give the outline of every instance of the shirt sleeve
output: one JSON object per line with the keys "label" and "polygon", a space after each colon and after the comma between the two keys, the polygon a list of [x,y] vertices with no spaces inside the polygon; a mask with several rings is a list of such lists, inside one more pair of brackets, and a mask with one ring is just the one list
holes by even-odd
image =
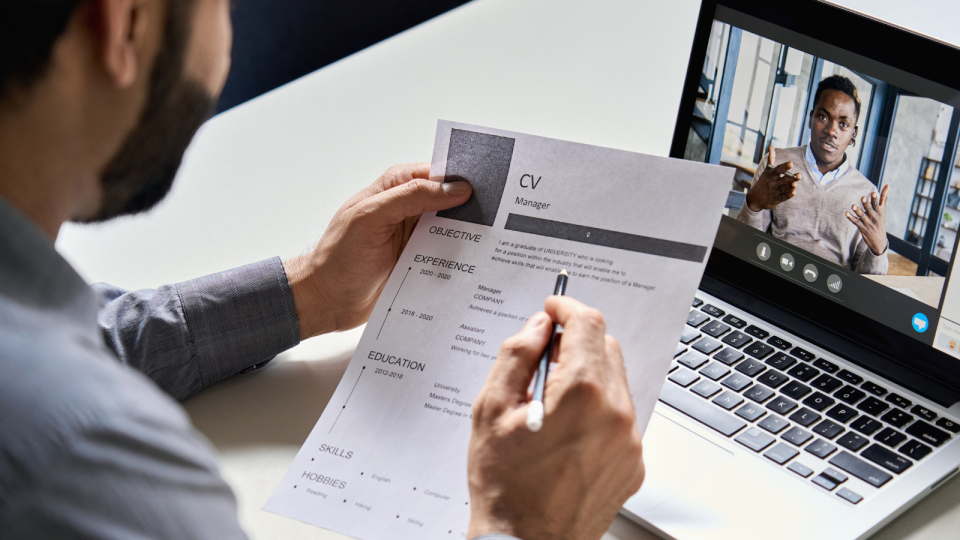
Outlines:
{"label": "shirt sleeve", "polygon": [[866,243],[861,239],[857,245],[851,269],[859,274],[886,275],[889,267],[889,245],[881,255],[875,255]]}
{"label": "shirt sleeve", "polygon": [[484,535],[477,537],[471,540],[521,540],[517,538],[512,536],[494,534],[496,535]]}
{"label": "shirt sleeve", "polygon": [[123,363],[145,374],[173,397],[182,400],[225,378],[263,363],[300,342],[299,321],[290,287],[281,260],[274,258],[257,263],[193,280],[152,290],[127,291],[107,284],[93,285],[103,304],[97,319],[106,343]]}

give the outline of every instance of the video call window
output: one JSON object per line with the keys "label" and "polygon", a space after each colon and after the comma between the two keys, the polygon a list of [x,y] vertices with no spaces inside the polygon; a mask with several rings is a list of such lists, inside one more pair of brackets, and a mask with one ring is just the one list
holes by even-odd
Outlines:
{"label": "video call window", "polygon": [[[802,148],[811,142],[810,115],[819,83],[830,77],[838,75],[852,82],[861,103],[855,145],[846,148],[846,163],[864,176],[872,186],[867,189],[878,191],[889,185],[886,222],[888,264],[884,270],[860,271],[867,277],[936,308],[940,305],[946,276],[955,251],[960,214],[960,172],[960,159],[943,164],[943,157],[957,154],[946,146],[950,130],[958,128],[952,107],[825,59],[719,21],[714,20],[684,158],[732,167],[737,170],[725,214],[736,220],[743,207],[743,201],[758,172],[767,165],[763,160],[770,145],[779,150]],[[855,227],[852,223],[840,221],[837,226]]]}

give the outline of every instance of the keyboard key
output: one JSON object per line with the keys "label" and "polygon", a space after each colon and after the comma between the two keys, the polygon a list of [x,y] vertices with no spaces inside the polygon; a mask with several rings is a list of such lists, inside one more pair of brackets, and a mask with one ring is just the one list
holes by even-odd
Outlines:
{"label": "keyboard key", "polygon": [[766,360],[766,364],[782,371],[785,371],[798,362],[797,360],[784,353],[777,353]]}
{"label": "keyboard key", "polygon": [[744,421],[729,415],[688,392],[671,385],[664,385],[659,398],[665,404],[683,413],[726,436],[730,437],[747,425]]}
{"label": "keyboard key", "polygon": [[744,358],[744,355],[734,349],[727,347],[714,355],[714,359],[715,359],[727,365],[732,365]]}
{"label": "keyboard key", "polygon": [[788,374],[804,382],[808,382],[815,377],[820,374],[820,371],[806,364],[801,364],[794,367],[788,371]]}
{"label": "keyboard key", "polygon": [[805,478],[809,477],[814,471],[808,467],[798,462],[794,462],[787,466],[788,469]]}
{"label": "keyboard key", "polygon": [[697,341],[693,346],[693,348],[707,355],[709,355],[716,351],[722,347],[721,343],[709,337],[704,337]]}
{"label": "keyboard key", "polygon": [[707,366],[699,371],[701,374],[715,381],[719,380],[730,373],[730,369],[723,365],[717,362],[712,362]]}
{"label": "keyboard key", "polygon": [[853,385],[858,385],[864,381],[863,377],[862,377],[844,369],[845,370],[841,370],[837,373],[837,377]]}
{"label": "keyboard key", "polygon": [[700,308],[700,310],[714,317],[721,317],[726,314],[724,311],[710,304],[707,304]]}
{"label": "keyboard key", "polygon": [[730,327],[724,324],[719,321],[714,320],[707,324],[702,327],[701,331],[708,335],[716,338],[730,331]]}
{"label": "keyboard key", "polygon": [[757,377],[756,381],[772,388],[777,388],[786,383],[789,379],[786,375],[774,369],[771,369]]}
{"label": "keyboard key", "polygon": [[710,381],[705,380],[698,383],[691,388],[691,391],[705,398],[710,398],[721,390],[720,386]]}
{"label": "keyboard key", "polygon": [[754,427],[748,429],[736,437],[735,441],[749,448],[755,452],[759,452],[761,451],[774,442],[775,438]]}
{"label": "keyboard key", "polygon": [[687,322],[688,325],[695,328],[701,325],[710,319],[708,316],[698,311],[691,311],[688,317]]}
{"label": "keyboard key", "polygon": [[773,461],[779,465],[782,465],[795,457],[799,454],[799,451],[784,443],[778,443],[778,444],[766,452],[764,456]]}
{"label": "keyboard key", "polygon": [[882,427],[882,424],[877,420],[864,416],[862,416],[855,420],[850,424],[850,428],[868,436],[872,434]]}
{"label": "keyboard key", "polygon": [[844,499],[853,504],[857,504],[862,501],[863,497],[847,488],[842,488],[835,493],[840,497]]}
{"label": "keyboard key", "polygon": [[697,351],[690,351],[677,361],[681,364],[695,371],[708,362],[709,358],[705,355]]}
{"label": "keyboard key", "polygon": [[840,437],[837,441],[837,444],[854,452],[858,451],[870,441],[866,438],[851,432],[847,432]]}
{"label": "keyboard key", "polygon": [[731,314],[730,314],[723,318],[723,322],[724,322],[738,329],[744,328],[747,324],[747,322]]}
{"label": "keyboard key", "polygon": [[806,408],[802,408],[790,416],[789,419],[805,427],[808,427],[822,418],[820,415]]}
{"label": "keyboard key", "polygon": [[899,452],[904,455],[918,461],[922,459],[932,452],[931,448],[917,441],[911,440],[904,444],[899,448]]}
{"label": "keyboard key", "polygon": [[802,401],[803,404],[817,411],[822,411],[836,402],[833,399],[820,392],[816,392]]}
{"label": "keyboard key", "polygon": [[679,365],[675,363],[671,365],[669,370],[668,373],[672,373],[679,368]]}
{"label": "keyboard key", "polygon": [[907,437],[891,428],[885,428],[877,434],[874,438],[876,441],[892,448],[895,448],[905,441]]}
{"label": "keyboard key", "polygon": [[755,421],[765,415],[766,411],[759,405],[749,403],[739,408],[735,413],[737,415],[751,422]]}
{"label": "keyboard key", "polygon": [[840,367],[833,363],[821,358],[814,361],[813,366],[823,370],[829,373],[835,373]]}
{"label": "keyboard key", "polygon": [[744,400],[741,396],[733,392],[725,391],[721,395],[712,400],[713,403],[729,411],[741,404]]}
{"label": "keyboard key", "polygon": [[790,352],[790,354],[803,360],[809,362],[815,360],[815,355],[799,347],[794,347]]}
{"label": "keyboard key", "polygon": [[801,399],[812,391],[810,388],[796,381],[792,381],[780,389],[781,393],[797,400]]}
{"label": "keyboard key", "polygon": [[782,418],[773,415],[769,415],[757,425],[774,434],[776,434],[782,431],[790,425],[789,422]]}
{"label": "keyboard key", "polygon": [[748,345],[743,349],[745,353],[753,357],[761,360],[772,353],[774,351],[773,347],[761,342],[757,341]]}
{"label": "keyboard key", "polygon": [[876,396],[881,397],[887,393],[886,389],[872,382],[868,381],[861,385],[861,388],[870,393]]}
{"label": "keyboard key", "polygon": [[827,439],[832,439],[844,431],[843,426],[828,420],[824,420],[812,428],[813,432]]}
{"label": "keyboard key", "polygon": [[941,418],[936,421],[936,426],[940,427],[950,432],[955,434],[960,432],[960,425],[952,421],[945,418]]}
{"label": "keyboard key", "polygon": [[746,359],[735,368],[736,370],[749,376],[750,377],[754,377],[758,374],[766,370],[766,366],[757,360],[750,359]]}
{"label": "keyboard key", "polygon": [[806,447],[803,449],[807,452],[819,458],[824,459],[835,451],[836,451],[837,447],[830,443],[821,439],[817,439]]}
{"label": "keyboard key", "polygon": [[730,334],[724,337],[722,341],[735,348],[739,348],[753,341],[753,339],[745,334],[735,331]]}
{"label": "keyboard key", "polygon": [[754,338],[762,340],[767,338],[770,334],[764,330],[759,328],[754,325],[750,325],[743,331],[746,333],[754,337]]}
{"label": "keyboard key", "polygon": [[916,405],[909,411],[931,422],[935,420],[938,416],[937,414],[924,407],[920,405]]}
{"label": "keyboard key", "polygon": [[775,392],[763,386],[755,385],[742,394],[751,400],[761,404],[767,400],[775,394]]}
{"label": "keyboard key", "polygon": [[831,491],[836,488],[838,484],[828,477],[827,477],[822,474],[813,478],[812,481],[815,484],[829,491]]}
{"label": "keyboard key", "polygon": [[905,430],[906,433],[926,443],[938,447],[951,438],[950,434],[934,427],[928,423],[921,420],[920,419]]}
{"label": "keyboard key", "polygon": [[673,382],[685,388],[689,386],[701,378],[698,375],[688,370],[681,369],[669,375],[668,379]]}
{"label": "keyboard key", "polygon": [[853,387],[854,386],[847,385],[833,395],[839,400],[847,404],[852,405],[864,398],[866,393]]}
{"label": "keyboard key", "polygon": [[829,463],[834,466],[878,488],[882,486],[892,479],[892,476],[855,456],[843,450],[842,452],[830,459]]}
{"label": "keyboard key", "polygon": [[785,398],[781,396],[778,396],[765,406],[770,410],[785,415],[797,408],[797,403]]}
{"label": "keyboard key", "polygon": [[674,357],[675,358],[679,356],[687,351],[686,347],[680,344],[678,344]]}
{"label": "keyboard key", "polygon": [[752,380],[744,375],[738,373],[734,373],[723,380],[721,384],[737,392],[739,392],[746,388],[752,384]]}
{"label": "keyboard key", "polygon": [[815,389],[820,390],[825,393],[830,394],[842,385],[841,381],[826,374],[822,374],[811,382],[811,386]]}
{"label": "keyboard key", "polygon": [[888,409],[889,405],[875,397],[869,397],[857,406],[858,409],[874,416],[878,416]]}
{"label": "keyboard key", "polygon": [[850,406],[844,404],[840,404],[825,412],[827,416],[841,423],[845,423],[858,416],[858,413]]}
{"label": "keyboard key", "polygon": [[700,338],[702,334],[698,331],[694,329],[690,328],[685,328],[684,332],[681,337],[680,342],[687,345]]}
{"label": "keyboard key", "polygon": [[803,430],[798,427],[792,427],[781,435],[781,438],[799,447],[808,441],[808,440],[814,436],[808,432]]}
{"label": "keyboard key", "polygon": [[792,344],[781,338],[776,336],[771,336],[766,342],[782,350],[787,350],[791,348]]}
{"label": "keyboard key", "polygon": [[891,425],[896,428],[901,428],[905,425],[914,420],[914,417],[898,409],[893,409],[882,416],[880,420]]}
{"label": "keyboard key", "polygon": [[886,401],[890,402],[897,406],[905,409],[909,408],[912,404],[912,402],[895,393],[892,393],[886,397]]}
{"label": "keyboard key", "polygon": [[910,468],[913,464],[911,461],[877,444],[873,444],[862,452],[861,456],[865,459],[869,460],[894,473],[899,474]]}
{"label": "keyboard key", "polygon": [[826,477],[838,484],[842,484],[848,480],[848,476],[832,468],[828,468],[821,473],[821,475]]}
{"label": "keyboard key", "polygon": [[696,308],[703,304],[703,301],[698,298],[694,298],[692,303],[692,307]]}

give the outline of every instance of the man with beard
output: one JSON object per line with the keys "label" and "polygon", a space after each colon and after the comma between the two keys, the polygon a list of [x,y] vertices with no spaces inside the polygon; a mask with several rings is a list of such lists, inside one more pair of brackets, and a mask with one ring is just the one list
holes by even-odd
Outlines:
{"label": "man with beard", "polygon": [[[98,221],[151,209],[167,193],[185,150],[223,86],[228,71],[231,36],[228,0],[33,0],[0,6],[0,451],[0,530],[4,538],[243,538],[232,493],[219,474],[211,448],[171,398],[184,399],[222,379],[257,366],[303,339],[364,323],[421,213],[455,207],[471,197],[467,183],[430,181],[428,164],[397,165],[339,209],[314,251],[289,261],[274,259],[160,289],[128,292],[107,285],[87,286],[53,247],[64,221]],[[640,443],[620,352],[598,312],[568,298],[551,297],[518,334],[506,341],[476,402],[468,469],[471,497],[470,536],[505,534],[525,538],[600,538],[623,502],[638,489],[643,477]],[[550,333],[551,319],[566,327],[547,394],[546,429],[535,435],[525,428],[527,388]]]}
{"label": "man with beard", "polygon": [[880,193],[847,159],[846,148],[856,144],[857,124],[861,106],[856,87],[848,78],[835,75],[823,80],[818,86],[809,120],[811,138],[810,145],[776,151],[771,145],[769,153],[761,161],[765,166],[758,169],[739,215],[738,220],[793,244],[804,250],[861,274],[886,274],[888,268],[887,243],[885,223],[889,185]]}

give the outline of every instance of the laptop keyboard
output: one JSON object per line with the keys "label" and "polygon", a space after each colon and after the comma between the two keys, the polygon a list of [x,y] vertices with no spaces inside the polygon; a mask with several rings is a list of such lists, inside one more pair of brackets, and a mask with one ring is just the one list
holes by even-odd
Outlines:
{"label": "laptop keyboard", "polygon": [[873,487],[882,488],[936,451],[960,431],[960,424],[932,411],[930,407],[889,390],[883,383],[875,382],[804,348],[809,346],[756,325],[765,323],[696,298],[659,400],[731,439],[766,459],[855,505],[864,499],[862,495],[842,485],[852,476]]}

